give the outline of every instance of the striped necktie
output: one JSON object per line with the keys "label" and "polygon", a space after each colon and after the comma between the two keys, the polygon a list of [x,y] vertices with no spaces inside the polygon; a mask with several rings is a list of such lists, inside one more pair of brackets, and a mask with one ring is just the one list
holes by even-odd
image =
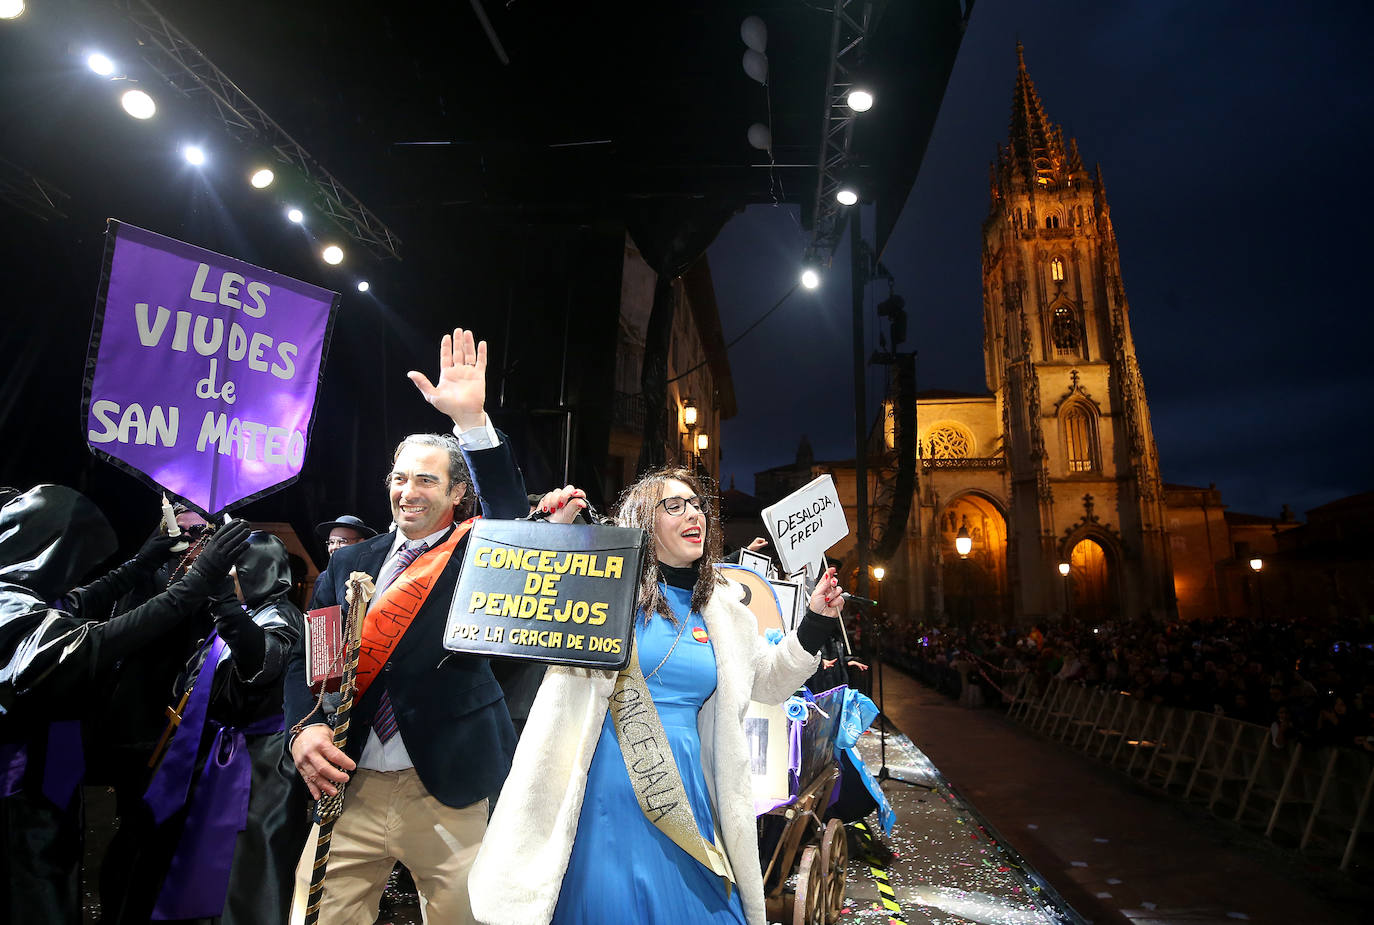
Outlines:
{"label": "striped necktie", "polygon": [[[372,725],[373,730],[383,745],[396,735],[398,729],[392,705],[387,690],[383,687]],[[428,548],[428,543],[407,541],[399,550],[388,569],[388,573],[384,582],[378,589],[378,595],[399,577],[407,566]]]}

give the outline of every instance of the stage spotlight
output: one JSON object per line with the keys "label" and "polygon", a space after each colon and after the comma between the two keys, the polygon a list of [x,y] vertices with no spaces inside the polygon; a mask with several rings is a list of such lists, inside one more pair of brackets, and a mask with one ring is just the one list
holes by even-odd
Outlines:
{"label": "stage spotlight", "polygon": [[846,98],[847,105],[855,112],[865,112],[872,108],[874,101],[872,93],[865,89],[856,87],[850,90]]}
{"label": "stage spotlight", "polygon": [[262,168],[253,173],[250,179],[251,185],[257,189],[263,189],[271,185],[275,178],[274,172],[266,168]]}
{"label": "stage spotlight", "polygon": [[842,186],[836,193],[836,201],[840,204],[846,206],[851,206],[857,203],[859,198],[857,191],[848,186]]}
{"label": "stage spotlight", "polygon": [[109,76],[114,73],[115,66],[113,61],[104,54],[97,52],[93,52],[86,57],[86,62],[91,71],[101,76]]}
{"label": "stage spotlight", "polygon": [[368,281],[363,280],[358,282],[357,288],[360,293],[365,293],[369,291],[370,285]]}
{"label": "stage spotlight", "polygon": [[0,19],[14,19],[22,15],[25,10],[25,5],[23,0],[0,0]]}
{"label": "stage spotlight", "polygon": [[293,223],[300,224],[303,222],[304,216],[303,212],[299,208],[291,207],[286,213],[288,219]]}
{"label": "stage spotlight", "polygon": [[136,119],[143,120],[151,118],[156,113],[156,105],[152,97],[142,90],[133,89],[125,92],[121,98],[121,105],[128,114]]}
{"label": "stage spotlight", "polygon": [[807,267],[802,272],[800,278],[801,285],[808,290],[814,290],[820,285],[821,279],[819,272],[815,269],[811,267]]}
{"label": "stage spotlight", "polygon": [[343,261],[344,255],[343,251],[338,245],[328,245],[323,250],[321,254],[323,260],[330,265],[338,265]]}
{"label": "stage spotlight", "polygon": [[183,155],[188,163],[194,166],[203,166],[206,162],[206,155],[203,149],[196,145],[185,145],[182,150]]}

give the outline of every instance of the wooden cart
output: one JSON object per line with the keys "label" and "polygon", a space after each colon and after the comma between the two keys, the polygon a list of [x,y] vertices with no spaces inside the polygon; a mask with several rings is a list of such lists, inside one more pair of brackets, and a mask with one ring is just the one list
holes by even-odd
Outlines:
{"label": "wooden cart", "polygon": [[845,898],[848,855],[845,830],[839,820],[822,821],[841,771],[834,757],[834,746],[844,688],[818,695],[817,703],[828,717],[809,709],[809,719],[801,728],[802,757],[798,791],[794,800],[758,816],[760,853],[764,864],[765,897],[768,920],[789,925],[835,925]]}

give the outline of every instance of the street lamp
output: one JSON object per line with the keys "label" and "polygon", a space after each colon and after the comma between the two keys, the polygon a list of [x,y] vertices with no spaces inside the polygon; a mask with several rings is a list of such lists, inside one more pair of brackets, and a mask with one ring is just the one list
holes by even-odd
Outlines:
{"label": "street lamp", "polygon": [[1255,586],[1256,590],[1255,594],[1259,619],[1264,620],[1264,605],[1261,572],[1264,566],[1263,558],[1258,557],[1254,557],[1249,560],[1249,566],[1254,576]]}
{"label": "street lamp", "polygon": [[961,590],[960,624],[962,628],[967,629],[972,620],[973,603],[971,596],[971,581],[968,558],[972,548],[972,541],[965,521],[960,527],[955,540],[955,548],[961,560],[959,566]]}
{"label": "street lamp", "polygon": [[1071,619],[1071,600],[1069,586],[1069,577],[1071,569],[1070,561],[1061,561],[1058,565],[1058,570],[1063,580],[1063,593],[1066,619]]}
{"label": "street lamp", "polygon": [[692,398],[685,399],[683,410],[683,420],[686,427],[691,428],[695,426],[697,422],[698,410]]}

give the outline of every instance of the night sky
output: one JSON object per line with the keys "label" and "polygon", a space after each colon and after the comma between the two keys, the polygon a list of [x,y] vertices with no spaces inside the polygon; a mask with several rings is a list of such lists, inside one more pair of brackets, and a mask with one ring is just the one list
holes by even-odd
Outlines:
{"label": "night sky", "polygon": [[[1371,245],[1367,164],[1374,147],[1374,67],[1368,46],[1374,15],[1365,3],[1287,4],[1170,0],[1128,3],[978,1],[962,45],[920,175],[883,258],[912,317],[906,349],[917,349],[917,387],[983,391],[980,226],[988,211],[988,163],[1007,136],[1018,38],[1049,117],[1077,139],[1086,165],[1101,164],[1119,243],[1132,324],[1165,482],[1217,486],[1230,509],[1275,516],[1286,502],[1298,512],[1374,486],[1369,415],[1374,378],[1366,355],[1374,329],[1363,274]],[[739,414],[723,426],[723,480],[752,493],[754,472],[792,461],[801,434],[808,434],[819,459],[850,459],[855,455],[847,243],[820,291],[798,293],[730,352]],[[791,287],[806,240],[791,209],[759,206],[731,220],[709,252],[727,341],[732,339]],[[880,283],[870,289],[868,332],[874,338],[873,305],[887,293]],[[868,376],[870,405],[875,407],[884,379],[876,369]],[[881,98],[866,118],[883,119]]]}

